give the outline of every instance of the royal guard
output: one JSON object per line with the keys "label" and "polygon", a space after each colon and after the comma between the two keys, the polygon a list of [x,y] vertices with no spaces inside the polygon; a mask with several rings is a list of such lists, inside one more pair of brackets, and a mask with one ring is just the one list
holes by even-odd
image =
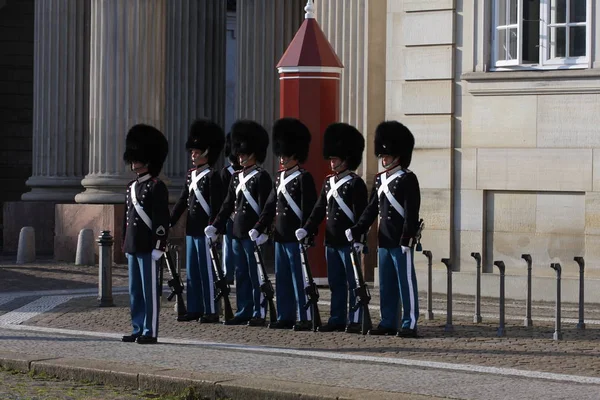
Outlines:
{"label": "royal guard", "polygon": [[[417,177],[412,171],[408,170],[411,160],[415,139],[407,127],[396,121],[384,121],[376,128],[375,143],[375,152],[385,170],[376,176],[369,203],[358,223],[346,231],[348,240],[353,241],[366,232],[379,214],[378,247],[380,294],[381,321],[378,327],[368,331],[372,335],[383,335],[396,334],[401,337],[417,337],[417,322],[419,314],[417,283],[413,259],[414,255],[414,247],[419,230],[420,189]],[[398,322],[398,311],[400,297],[403,306],[402,320],[400,328]]]}
{"label": "royal guard", "polygon": [[227,195],[219,212],[212,225],[206,226],[205,233],[211,240],[216,240],[218,234],[225,233],[227,222],[233,211],[234,217],[232,230],[235,271],[237,306],[237,311],[233,319],[225,322],[226,325],[236,325],[247,324],[251,326],[265,326],[265,311],[262,305],[262,295],[259,280],[257,265],[254,253],[254,243],[250,238],[248,233],[254,226],[263,210],[272,187],[272,181],[270,175],[258,165],[265,161],[269,140],[268,132],[261,125],[254,121],[240,120],[234,123],[231,130],[231,151],[243,168],[232,176]]}
{"label": "royal guard", "polygon": [[[233,214],[231,214],[229,219],[226,224],[226,229],[223,235],[222,256],[222,267],[227,281],[230,285],[234,284],[235,268],[232,245],[233,237],[232,233],[233,227]],[[226,138],[224,154],[230,164],[222,168],[220,175],[223,189],[223,198],[226,197],[231,179],[234,173],[242,169],[236,157],[231,152],[231,136],[228,132]]]}
{"label": "royal guard", "polygon": [[187,315],[178,317],[178,321],[199,321],[203,323],[219,323],[218,309],[217,304],[214,300],[214,274],[210,256],[209,243],[204,233],[204,229],[213,221],[222,204],[223,196],[223,190],[219,170],[212,169],[223,149],[225,138],[224,132],[220,126],[209,120],[199,119],[192,123],[185,149],[190,153],[192,163],[194,167],[187,172],[186,182],[180,197],[173,209],[171,217],[171,226],[175,225],[183,213],[187,209],[186,230]]}
{"label": "royal guard", "polygon": [[251,239],[260,242],[264,241],[268,230],[274,222],[273,238],[275,243],[275,268],[277,311],[277,321],[268,326],[272,329],[292,329],[296,331],[312,330],[310,309],[305,308],[307,298],[304,290],[305,282],[301,261],[300,248],[295,236],[295,231],[304,225],[314,206],[317,197],[314,180],[311,174],[299,166],[307,160],[311,136],[310,131],[302,122],[294,118],[282,118],[275,122],[273,128],[273,152],[279,159],[281,167],[275,180],[275,184],[264,209],[257,223],[249,233]]}
{"label": "royal guard", "polygon": [[[294,233],[300,242],[307,236],[316,235],[320,223],[326,218],[325,245],[328,281],[331,292],[331,311],[328,323],[318,328],[320,332],[343,331],[350,333],[360,333],[361,308],[351,311],[356,302],[354,291],[356,284],[351,257],[351,247],[344,232],[358,221],[367,204],[367,188],[361,177],[354,173],[361,162],[365,144],[363,135],[353,126],[343,123],[333,123],[324,131],[323,156],[329,161],[332,174],[327,176],[316,204],[305,225]],[[361,235],[354,245],[359,253],[363,248],[365,236]]]}
{"label": "royal guard", "polygon": [[123,158],[137,175],[137,178],[128,184],[126,196],[126,211],[123,226],[123,250],[126,254],[128,262],[130,305],[133,330],[131,334],[122,337],[122,342],[136,342],[140,344],[152,344],[157,342],[159,323],[159,301],[160,287],[158,262],[163,255],[166,247],[169,227],[169,216],[168,191],[166,185],[158,177],[168,153],[168,142],[164,135],[157,129],[149,125],[137,124],[130,129],[126,138],[126,147]]}

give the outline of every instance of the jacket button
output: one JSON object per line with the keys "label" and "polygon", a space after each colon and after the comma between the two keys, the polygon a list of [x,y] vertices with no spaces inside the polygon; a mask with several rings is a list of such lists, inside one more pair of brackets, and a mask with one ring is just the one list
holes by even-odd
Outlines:
{"label": "jacket button", "polygon": [[132,224],[135,226],[137,226],[137,223]]}

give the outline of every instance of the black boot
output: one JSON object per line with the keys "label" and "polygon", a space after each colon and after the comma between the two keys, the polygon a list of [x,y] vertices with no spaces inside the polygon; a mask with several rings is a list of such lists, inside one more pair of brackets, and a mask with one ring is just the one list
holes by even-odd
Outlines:
{"label": "black boot", "polygon": [[397,334],[398,337],[407,338],[418,338],[416,326],[414,329],[412,329],[403,327]]}
{"label": "black boot", "polygon": [[177,317],[177,321],[181,322],[196,321],[200,319],[202,315],[201,313],[186,313],[185,315]]}
{"label": "black boot", "polygon": [[268,328],[271,329],[293,329],[294,325],[294,321],[289,321],[279,320],[273,323],[269,323]]}
{"label": "black boot", "polygon": [[138,334],[132,334],[130,335],[126,335],[122,336],[122,342],[132,343],[135,342],[138,337],[142,335]]}
{"label": "black boot", "polygon": [[252,317],[248,322],[248,326],[255,327],[264,327],[266,323],[265,319],[260,317]]}
{"label": "black boot", "polygon": [[345,328],[346,328],[344,324],[325,324],[327,325],[323,325],[318,328],[318,332],[344,332]]}
{"label": "black boot", "polygon": [[394,335],[398,332],[396,330],[392,328],[388,328],[381,325],[379,325],[375,328],[373,328],[369,330],[368,334],[371,335]]}
{"label": "black boot", "polygon": [[362,329],[362,325],[359,323],[351,323],[349,324],[348,324],[345,330],[346,333],[352,333],[356,334],[357,333],[361,333]]}
{"label": "black boot", "polygon": [[207,314],[203,316],[202,316],[199,321],[201,323],[218,323],[220,322],[218,314]]}
{"label": "black boot", "polygon": [[299,321],[293,326],[293,330],[296,331],[312,331],[312,321]]}

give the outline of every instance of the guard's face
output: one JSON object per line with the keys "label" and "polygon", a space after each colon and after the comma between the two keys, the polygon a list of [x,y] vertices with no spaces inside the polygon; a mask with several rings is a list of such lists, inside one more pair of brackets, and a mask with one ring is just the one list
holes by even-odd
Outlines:
{"label": "guard's face", "polygon": [[204,156],[205,156],[206,152],[198,149],[191,149],[191,160],[194,165],[197,166],[204,164],[208,161],[207,160]]}
{"label": "guard's face", "polygon": [[294,166],[297,163],[295,158],[292,156],[293,157],[283,156],[284,155],[280,156],[280,164],[285,168]]}
{"label": "guard's face", "polygon": [[145,163],[135,161],[131,163],[131,170],[137,173],[142,173],[147,171],[147,166],[149,166]]}
{"label": "guard's face", "polygon": [[346,165],[345,161],[338,157],[331,157],[329,159],[331,171],[338,172],[345,170],[343,169],[346,169]]}
{"label": "guard's face", "polygon": [[239,153],[237,157],[238,157],[238,161],[240,165],[244,167],[252,164],[254,159],[254,154],[243,154]]}
{"label": "guard's face", "polygon": [[397,158],[394,157],[389,155],[380,155],[381,160],[383,169],[384,168],[388,168],[390,167],[396,162]]}

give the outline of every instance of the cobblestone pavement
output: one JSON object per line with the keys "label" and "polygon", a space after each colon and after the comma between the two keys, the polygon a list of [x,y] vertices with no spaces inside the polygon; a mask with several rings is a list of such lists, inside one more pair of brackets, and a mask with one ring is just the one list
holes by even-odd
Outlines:
{"label": "cobblestone pavement", "polygon": [[4,400],[141,400],[145,399],[166,400],[169,399],[150,392],[144,392],[136,390],[96,384],[71,381],[66,381],[40,376],[31,376],[27,374],[19,372],[0,369],[0,398]]}

